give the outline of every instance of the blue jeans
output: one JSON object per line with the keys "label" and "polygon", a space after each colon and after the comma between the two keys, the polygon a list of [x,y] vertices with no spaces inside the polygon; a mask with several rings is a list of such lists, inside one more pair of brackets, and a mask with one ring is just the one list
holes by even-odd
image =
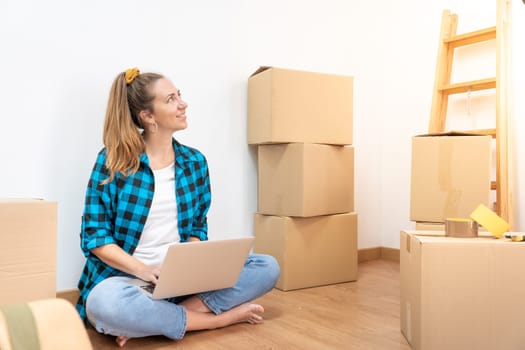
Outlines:
{"label": "blue jeans", "polygon": [[[86,303],[87,318],[98,332],[117,336],[136,337],[142,337],[156,335],[163,335],[172,339],[181,339],[186,331],[186,312],[184,307],[177,304],[186,298],[184,297],[156,300],[152,299],[141,291],[140,287],[127,283],[131,277],[121,276],[108,278],[96,285],[89,294]],[[241,304],[255,299],[270,291],[275,285],[281,271],[276,260],[271,255],[249,254],[235,287],[196,294],[213,313],[219,314]]]}

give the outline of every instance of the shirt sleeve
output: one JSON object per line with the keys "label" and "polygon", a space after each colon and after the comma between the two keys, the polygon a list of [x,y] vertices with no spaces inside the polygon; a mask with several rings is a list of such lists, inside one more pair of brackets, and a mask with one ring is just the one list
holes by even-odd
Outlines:
{"label": "shirt sleeve", "polygon": [[205,157],[203,156],[201,161],[196,163],[194,171],[197,173],[197,200],[198,202],[196,214],[193,219],[192,232],[191,230],[190,236],[197,237],[202,241],[208,240],[207,214],[211,204],[211,189],[208,166]]}
{"label": "shirt sleeve", "polygon": [[110,175],[105,166],[105,157],[102,151],[97,158],[90,177],[86,192],[85,205],[82,218],[81,239],[81,247],[83,252],[86,257],[90,255],[92,249],[108,244],[116,243],[113,234],[113,206],[110,187],[114,186],[110,183],[104,184],[101,183]]}

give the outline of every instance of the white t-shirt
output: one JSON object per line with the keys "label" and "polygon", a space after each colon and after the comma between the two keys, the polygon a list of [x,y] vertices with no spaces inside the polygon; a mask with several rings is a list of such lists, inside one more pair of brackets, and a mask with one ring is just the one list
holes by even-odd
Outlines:
{"label": "white t-shirt", "polygon": [[178,230],[177,209],[175,189],[175,172],[174,163],[163,169],[153,170],[155,182],[155,188],[151,207],[144,228],[137,247],[132,255],[147,265],[161,265],[164,260],[168,247],[173,244],[180,242],[180,236]]}

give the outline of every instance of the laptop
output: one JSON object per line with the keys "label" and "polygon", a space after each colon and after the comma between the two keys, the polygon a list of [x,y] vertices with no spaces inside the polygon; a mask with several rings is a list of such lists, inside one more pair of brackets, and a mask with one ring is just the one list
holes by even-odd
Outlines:
{"label": "laptop", "polygon": [[169,247],[156,284],[133,278],[130,283],[139,286],[149,296],[154,299],[162,299],[233,287],[236,283],[243,268],[254,241],[253,237],[239,238],[193,242],[187,242],[173,245]]}

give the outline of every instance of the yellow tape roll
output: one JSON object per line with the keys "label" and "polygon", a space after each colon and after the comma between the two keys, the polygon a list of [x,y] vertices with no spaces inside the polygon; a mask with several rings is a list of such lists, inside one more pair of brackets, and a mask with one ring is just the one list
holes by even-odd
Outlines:
{"label": "yellow tape roll", "polygon": [[484,205],[480,204],[469,216],[479,224],[485,228],[496,237],[501,238],[508,229],[510,224]]}

